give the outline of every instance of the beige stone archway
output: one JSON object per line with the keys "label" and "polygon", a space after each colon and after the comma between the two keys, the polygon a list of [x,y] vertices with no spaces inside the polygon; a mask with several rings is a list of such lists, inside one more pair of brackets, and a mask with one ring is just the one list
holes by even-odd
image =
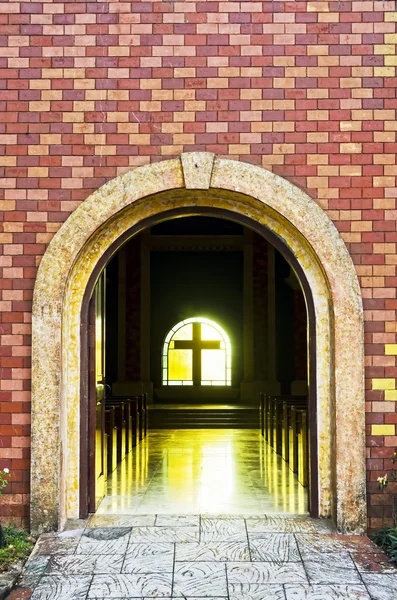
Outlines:
{"label": "beige stone archway", "polygon": [[[253,165],[217,158],[212,153],[187,153],[178,158],[138,168],[112,180],[95,192],[74,211],[55,236],[42,259],[36,281],[33,306],[32,377],[31,525],[34,532],[47,531],[61,526],[66,519],[79,517],[80,411],[80,323],[82,302],[89,278],[106,250],[124,233],[147,218],[175,209],[198,206],[219,208],[247,217],[267,227],[290,249],[304,272],[312,294],[316,319],[317,357],[316,363],[319,515],[335,517],[340,530],[362,532],[366,525],[365,475],[364,383],[363,324],[361,295],[355,269],[342,238],[323,210],[305,193],[284,179]],[[186,190],[204,190],[189,194]]]}

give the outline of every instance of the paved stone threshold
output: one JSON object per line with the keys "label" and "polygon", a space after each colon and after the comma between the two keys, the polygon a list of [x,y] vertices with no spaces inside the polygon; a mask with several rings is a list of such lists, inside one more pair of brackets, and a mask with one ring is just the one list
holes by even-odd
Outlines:
{"label": "paved stone threshold", "polygon": [[146,599],[205,600],[397,600],[397,570],[388,563],[386,555],[366,537],[336,534],[331,522],[302,517],[195,515],[95,515],[87,522],[70,523],[64,533],[44,535],[40,537],[16,587],[8,596],[9,600],[109,600]]}

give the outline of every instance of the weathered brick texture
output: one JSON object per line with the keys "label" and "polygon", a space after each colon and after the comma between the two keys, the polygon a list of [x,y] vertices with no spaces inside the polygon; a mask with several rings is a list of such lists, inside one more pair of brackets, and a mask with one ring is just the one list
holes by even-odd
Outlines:
{"label": "weathered brick texture", "polygon": [[91,2],[46,0],[34,2],[0,2],[0,205],[1,209],[0,354],[0,466],[12,469],[12,479],[0,507],[0,515],[19,521],[27,518],[29,484],[30,332],[32,290],[38,263],[54,233],[81,201],[109,179],[136,166],[177,155],[183,151],[202,150],[261,165],[308,191],[333,220],[351,252],[361,283],[365,309],[368,458],[369,526],[381,526],[383,514],[390,516],[391,508],[377,489],[376,477],[390,467],[389,457],[397,443],[395,410],[397,397],[396,199],[397,17],[395,2],[379,0],[351,1],[176,1],[172,0]]}

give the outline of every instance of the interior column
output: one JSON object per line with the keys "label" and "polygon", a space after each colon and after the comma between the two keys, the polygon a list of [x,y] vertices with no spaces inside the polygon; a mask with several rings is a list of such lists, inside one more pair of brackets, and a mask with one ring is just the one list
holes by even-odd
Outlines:
{"label": "interior column", "polygon": [[244,269],[243,282],[244,292],[243,297],[244,306],[243,310],[244,316],[244,331],[243,335],[244,343],[244,379],[241,385],[241,401],[252,402],[256,400],[253,396],[254,362],[254,341],[253,330],[254,324],[253,271],[253,257],[252,234],[251,230],[245,229],[244,234]]}
{"label": "interior column", "polygon": [[150,230],[146,230],[142,233],[141,240],[141,293],[140,346],[140,376],[144,392],[148,394],[149,401],[153,402],[153,386],[150,380],[150,245],[151,237]]}
{"label": "interior column", "polygon": [[126,380],[126,250],[123,246],[118,253],[118,364],[117,375],[118,383],[125,382]]}
{"label": "interior column", "polygon": [[276,395],[280,393],[280,385],[277,380],[276,367],[276,346],[277,342],[276,319],[276,288],[275,265],[275,248],[270,244],[268,244],[268,325],[267,329],[268,335],[268,372],[267,393]]}

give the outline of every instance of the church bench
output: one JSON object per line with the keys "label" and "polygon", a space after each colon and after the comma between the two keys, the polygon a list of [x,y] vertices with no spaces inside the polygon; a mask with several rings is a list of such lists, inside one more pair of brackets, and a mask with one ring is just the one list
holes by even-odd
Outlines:
{"label": "church bench", "polygon": [[132,397],[137,401],[137,433],[139,441],[143,440],[146,434],[145,428],[146,420],[146,414],[144,402],[144,398],[143,394]]}
{"label": "church bench", "polygon": [[308,427],[308,415],[307,410],[302,410],[298,425],[298,481],[305,487],[307,487],[309,483],[309,450]]}
{"label": "church bench", "polygon": [[[265,393],[260,393],[260,426],[261,432],[265,439],[273,449],[287,460],[288,453],[285,449],[288,445],[286,441],[288,434],[284,431],[288,426],[288,419],[285,419],[284,414],[286,408],[295,405],[299,408],[307,408],[307,398],[303,396],[272,396]],[[287,405],[284,409],[284,403]]]}
{"label": "church bench", "polygon": [[117,467],[117,435],[118,433],[115,420],[115,407],[109,407],[105,409],[105,430],[106,444],[107,454],[106,452],[107,472],[108,474],[112,473]]}
{"label": "church bench", "polygon": [[307,409],[307,398],[300,396],[273,396],[262,394],[261,401],[261,408],[262,426],[265,438],[271,447],[289,463],[291,454],[292,470],[298,474],[298,478],[303,485],[307,485],[308,471],[307,465],[308,461],[307,457],[302,459],[300,469],[298,473],[298,466],[299,458],[306,454],[307,456],[307,448],[306,437],[301,433],[298,422],[294,427],[291,433],[290,415],[292,407],[296,410],[303,409]]}
{"label": "church bench", "polygon": [[295,473],[297,473],[299,482],[304,486],[308,485],[309,470],[308,451],[308,415],[307,410],[299,409],[294,406],[291,407],[289,433],[289,468]]}
{"label": "church bench", "polygon": [[283,401],[291,405],[295,404],[300,407],[307,407],[307,401],[305,397],[284,395],[282,396],[272,396],[268,395],[265,405],[265,438],[269,444],[278,454],[282,454],[282,436],[283,414]]}
{"label": "church bench", "polygon": [[149,420],[148,401],[148,395],[146,392],[142,395],[144,396],[144,400],[145,418],[145,436],[146,436],[149,426]]}
{"label": "church bench", "polygon": [[127,436],[126,401],[110,397],[106,399],[106,406],[114,409],[115,420],[115,424],[117,429],[117,462],[120,463],[124,459],[126,454]]}
{"label": "church bench", "polygon": [[268,395],[263,392],[260,393],[259,415],[259,424],[262,436],[265,436],[265,412],[267,404],[267,396]]}
{"label": "church bench", "polygon": [[269,432],[270,398],[269,394],[261,393],[260,404],[260,425],[262,437],[263,435],[268,443],[270,441]]}
{"label": "church bench", "polygon": [[291,397],[289,398],[283,398],[282,403],[282,410],[280,428],[281,428],[280,439],[280,453],[283,459],[287,462],[289,462],[289,435],[290,415],[292,407],[303,409],[307,409],[307,397]]}
{"label": "church bench", "polygon": [[106,400],[111,404],[124,403],[124,408],[125,412],[124,417],[126,427],[125,444],[125,454],[127,454],[136,446],[139,435],[137,435],[137,402],[133,397],[111,396]]}

